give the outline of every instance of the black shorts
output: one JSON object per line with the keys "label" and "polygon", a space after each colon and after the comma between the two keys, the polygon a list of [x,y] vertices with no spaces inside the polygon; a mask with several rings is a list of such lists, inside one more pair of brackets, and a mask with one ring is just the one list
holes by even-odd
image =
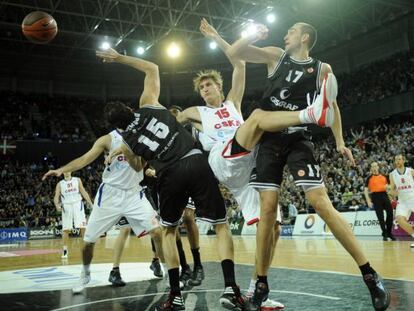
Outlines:
{"label": "black shorts", "polygon": [[256,167],[252,172],[249,184],[259,190],[276,190],[280,188],[283,178],[283,171],[286,164],[287,164],[296,186],[302,186],[305,191],[319,187],[324,186],[323,179],[320,171],[320,167],[314,155],[314,148],[313,144],[310,140],[310,134],[304,130],[289,134],[281,133],[266,133],[263,137],[257,152]]}
{"label": "black shorts", "polygon": [[158,187],[159,195],[161,224],[165,226],[175,226],[179,225],[183,212],[186,207],[190,197],[192,198],[196,207],[196,218],[213,224],[227,223],[225,205],[216,179],[210,167],[206,156],[202,154],[196,154],[183,158],[176,163],[163,170],[158,178]]}

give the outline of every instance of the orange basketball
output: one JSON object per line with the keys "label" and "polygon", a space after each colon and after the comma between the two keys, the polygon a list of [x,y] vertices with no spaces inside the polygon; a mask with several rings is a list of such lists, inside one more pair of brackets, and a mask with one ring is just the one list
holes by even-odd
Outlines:
{"label": "orange basketball", "polygon": [[35,43],[44,44],[50,42],[56,35],[58,30],[56,22],[52,16],[44,12],[40,11],[35,11],[28,14],[24,19],[22,23],[22,31],[26,38]]}

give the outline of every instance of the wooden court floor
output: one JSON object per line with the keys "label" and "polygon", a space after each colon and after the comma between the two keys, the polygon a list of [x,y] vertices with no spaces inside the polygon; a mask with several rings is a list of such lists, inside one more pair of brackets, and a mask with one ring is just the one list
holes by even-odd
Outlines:
{"label": "wooden court floor", "polygon": [[[335,239],[329,238],[314,238],[297,237],[293,238],[281,238],[278,243],[275,256],[271,267],[300,269],[318,271],[328,271],[359,275],[359,269],[352,259]],[[0,257],[0,271],[64,265],[81,264],[80,250],[82,243],[81,238],[71,238],[69,249],[69,259],[62,262],[60,255],[57,251],[61,249],[61,240],[57,239],[45,240],[32,240],[23,244],[8,246],[4,245],[0,247],[0,252],[40,251],[31,255],[8,257]],[[378,238],[363,238],[360,242],[371,264],[384,278],[414,281],[414,250],[410,248],[410,241],[384,242]],[[150,262],[152,258],[151,244],[148,237],[139,238],[129,236],[122,258],[122,262]],[[255,249],[255,236],[234,236],[235,262],[239,264],[253,264]],[[112,263],[112,250],[116,237],[111,237],[102,238],[96,243],[93,263]],[[200,236],[200,244],[202,261],[218,261],[215,243],[215,237],[209,236]],[[183,243],[188,262],[193,262],[187,238],[183,237]],[[41,252],[46,250],[50,250],[49,254]]]}

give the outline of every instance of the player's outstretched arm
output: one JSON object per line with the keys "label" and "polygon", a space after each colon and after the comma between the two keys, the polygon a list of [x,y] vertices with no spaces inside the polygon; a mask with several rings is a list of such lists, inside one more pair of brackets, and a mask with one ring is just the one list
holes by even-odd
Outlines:
{"label": "player's outstretched arm", "polygon": [[57,176],[57,177],[61,176],[64,172],[73,172],[81,169],[86,166],[92,162],[100,155],[106,150],[108,150],[111,142],[111,139],[109,135],[106,135],[99,138],[94,144],[90,150],[80,157],[59,168],[55,170],[50,170],[45,174],[43,175],[42,180],[44,180],[48,177],[53,176]]}
{"label": "player's outstretched arm", "polygon": [[247,62],[256,63],[262,63],[267,64],[268,68],[273,68],[278,61],[282,55],[284,51],[280,48],[271,46],[261,48],[250,45],[259,40],[267,38],[268,34],[268,30],[266,26],[262,25],[256,25],[256,31],[252,34],[241,38],[232,44],[228,51],[229,56],[241,59]]}
{"label": "player's outstretched arm", "polygon": [[205,18],[202,18],[200,25],[200,31],[205,37],[215,41],[219,47],[226,55],[229,60],[233,66],[232,84],[231,89],[228,94],[226,99],[232,101],[235,105],[237,110],[241,113],[241,102],[244,94],[245,86],[245,62],[235,56],[230,55],[228,52],[230,48],[230,44],[221,37],[213,26],[209,24]]}
{"label": "player's outstretched arm", "polygon": [[96,51],[96,55],[104,61],[102,62],[109,63],[114,62],[122,64],[127,65],[145,73],[144,88],[142,95],[141,94],[139,105],[141,106],[149,104],[157,104],[159,99],[160,91],[160,85],[159,70],[157,65],[149,61],[146,61],[142,59],[119,54],[118,52],[110,48],[105,50]]}

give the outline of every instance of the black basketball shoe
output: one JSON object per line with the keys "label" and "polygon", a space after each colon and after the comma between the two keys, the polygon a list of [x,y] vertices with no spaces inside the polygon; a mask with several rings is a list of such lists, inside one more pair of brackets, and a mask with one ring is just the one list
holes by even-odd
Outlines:
{"label": "black basketball shoe", "polygon": [[267,300],[268,298],[269,290],[268,285],[262,282],[257,282],[253,296],[246,302],[246,310],[253,311],[260,311],[261,309],[262,302]]}
{"label": "black basketball shoe", "polygon": [[368,288],[370,292],[372,300],[372,303],[376,311],[383,311],[387,309],[390,303],[390,294],[388,290],[384,286],[382,278],[376,273],[372,274],[368,274],[363,276],[364,281]]}
{"label": "black basketball shoe", "polygon": [[193,270],[191,279],[188,280],[188,285],[193,286],[197,286],[201,285],[203,280],[204,280],[205,274],[204,276],[204,271],[202,266],[195,266],[194,271]]}
{"label": "black basketball shoe", "polygon": [[166,301],[163,302],[158,306],[156,308],[157,311],[170,311],[185,310],[184,300],[183,300],[182,296],[176,296],[170,293]]}
{"label": "black basketball shoe", "polygon": [[246,298],[241,295],[240,290],[238,286],[235,286],[231,287],[226,287],[224,291],[219,300],[222,307],[229,310],[240,311],[246,310],[245,309],[245,304]]}
{"label": "black basketball shoe", "polygon": [[182,269],[179,280],[185,285],[187,285],[188,280],[190,280],[192,275],[192,272],[190,267],[188,266],[184,269]]}
{"label": "black basketball shoe", "polygon": [[110,273],[108,281],[112,283],[113,286],[117,287],[121,287],[126,285],[126,284],[122,279],[119,270],[112,270]]}
{"label": "black basketball shoe", "polygon": [[163,271],[162,271],[159,259],[155,259],[157,260],[153,260],[150,266],[150,269],[153,271],[154,275],[155,276],[161,278],[163,277]]}

